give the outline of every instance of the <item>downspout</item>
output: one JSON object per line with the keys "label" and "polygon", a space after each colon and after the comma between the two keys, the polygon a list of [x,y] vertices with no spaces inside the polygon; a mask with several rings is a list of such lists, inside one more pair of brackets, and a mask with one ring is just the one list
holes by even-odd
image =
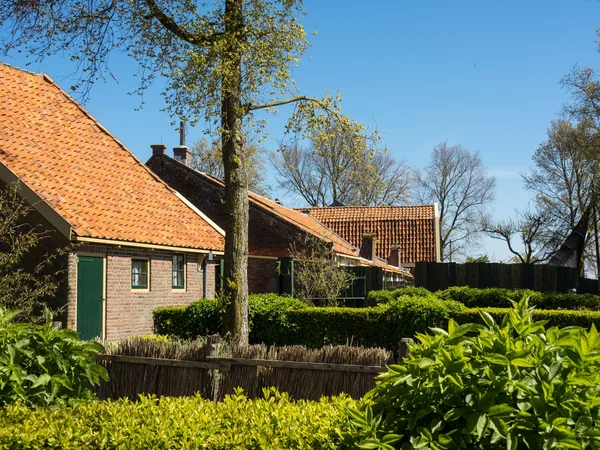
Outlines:
{"label": "downspout", "polygon": [[213,260],[213,254],[211,250],[208,254],[208,256],[204,258],[202,262],[203,278],[203,297],[205,300],[208,296],[208,284],[207,286],[208,279],[207,272],[208,266],[208,262]]}

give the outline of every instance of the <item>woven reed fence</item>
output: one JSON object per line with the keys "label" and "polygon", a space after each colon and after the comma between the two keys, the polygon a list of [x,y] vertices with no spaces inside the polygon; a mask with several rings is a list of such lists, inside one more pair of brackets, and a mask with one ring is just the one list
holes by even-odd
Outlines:
{"label": "woven reed fence", "polygon": [[108,345],[106,353],[99,358],[109,373],[110,381],[102,384],[94,390],[100,398],[137,398],[139,394],[154,394],[158,396],[189,396],[198,392],[204,397],[219,401],[239,387],[251,398],[261,397],[263,388],[273,386],[297,399],[312,399],[345,393],[354,398],[360,398],[375,385],[375,376],[385,369],[385,365],[395,362],[390,351],[379,348],[365,348],[346,346],[327,346],[317,350],[301,346],[279,347],[269,347],[261,344],[232,349],[223,346],[213,339],[195,341],[190,344],[135,338],[131,338],[116,344]]}

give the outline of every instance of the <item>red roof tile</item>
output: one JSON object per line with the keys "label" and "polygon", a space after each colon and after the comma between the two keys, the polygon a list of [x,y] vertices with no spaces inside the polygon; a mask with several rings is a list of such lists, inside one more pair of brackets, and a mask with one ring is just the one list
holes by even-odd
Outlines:
{"label": "red roof tile", "polygon": [[175,192],[158,178],[121,143],[46,75],[34,74],[0,63],[0,162],[6,166],[68,222],[77,236],[207,250],[223,250],[224,240],[221,234],[189,206],[176,196]]}
{"label": "red roof tile", "polygon": [[398,245],[400,249],[400,263],[411,263],[421,261],[436,261],[435,205],[416,206],[363,207],[351,206],[343,206],[319,208],[301,208],[358,248],[362,245],[363,234],[372,233],[377,236],[376,253],[380,258],[389,259],[392,247]]}

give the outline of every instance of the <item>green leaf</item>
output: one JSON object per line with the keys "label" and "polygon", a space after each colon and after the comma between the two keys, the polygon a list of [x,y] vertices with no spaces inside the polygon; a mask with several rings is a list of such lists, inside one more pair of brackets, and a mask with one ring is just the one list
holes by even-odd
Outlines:
{"label": "green leaf", "polygon": [[536,366],[526,358],[516,358],[511,360],[510,359],[510,364],[515,366],[518,367],[525,367],[529,368],[534,367]]}
{"label": "green leaf", "polygon": [[511,414],[516,411],[515,410],[514,408],[506,404],[498,404],[490,407],[488,411],[488,415],[491,416],[506,416]]}
{"label": "green leaf", "polygon": [[32,385],[31,388],[32,389],[36,388],[40,386],[45,385],[49,383],[52,377],[48,374],[44,374],[40,375]]}

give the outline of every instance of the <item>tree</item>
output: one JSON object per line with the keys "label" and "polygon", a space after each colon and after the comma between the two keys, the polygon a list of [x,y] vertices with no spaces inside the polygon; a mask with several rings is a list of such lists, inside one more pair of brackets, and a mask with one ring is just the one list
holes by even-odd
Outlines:
{"label": "tree", "polygon": [[318,306],[337,306],[340,294],[349,287],[355,277],[343,267],[338,264],[330,244],[311,236],[307,235],[302,239],[292,244],[290,248],[290,254],[294,259],[294,277],[297,284],[297,297],[303,301]]}
{"label": "tree", "polygon": [[279,186],[302,197],[311,206],[328,206],[335,202],[347,205],[368,206],[394,205],[407,202],[410,195],[411,170],[404,160],[397,160],[391,156],[387,150],[379,147],[379,137],[376,132],[360,141],[349,140],[336,124],[329,124],[310,138],[310,147],[304,148],[297,142],[282,147],[271,155],[277,173]]}
{"label": "tree", "polygon": [[44,311],[47,306],[47,301],[53,298],[58,288],[58,277],[61,272],[54,264],[58,256],[65,253],[62,249],[44,252],[41,246],[42,242],[50,238],[50,233],[37,228],[32,223],[32,208],[18,196],[18,184],[13,184],[0,188],[0,309],[4,308],[18,311],[18,321],[37,322],[44,320]]}
{"label": "tree", "polygon": [[[548,249],[547,243],[543,237],[545,229],[551,221],[551,216],[543,213],[526,210],[521,212],[517,211],[515,219],[507,219],[495,222],[486,217],[482,221],[481,227],[484,233],[492,238],[504,241],[507,245],[509,250],[514,256],[517,261],[524,264],[530,264],[543,262],[548,260],[554,252],[546,250]],[[518,243],[514,241],[518,239]]]}
{"label": "tree", "polygon": [[481,254],[477,256],[469,256],[465,258],[465,262],[468,263],[489,263],[491,262],[487,254]]}
{"label": "tree", "polygon": [[[201,138],[195,143],[191,147],[192,152],[191,167],[195,169],[208,174],[220,180],[224,180],[224,169],[221,154],[222,154],[219,141],[213,141],[211,145],[206,138]],[[248,190],[264,196],[268,196],[271,189],[266,180],[266,167],[265,160],[266,150],[253,143],[249,143],[246,148],[247,160],[247,164]]]}
{"label": "tree", "polygon": [[[596,138],[591,121],[583,120],[576,125],[566,120],[553,121],[547,132],[547,140],[540,145],[533,156],[534,165],[530,172],[523,175],[525,187],[535,194],[536,207],[547,219],[539,233],[538,238],[546,243],[547,248],[557,250],[566,237],[575,227],[590,204],[594,203],[598,191],[597,157],[594,153],[594,142]],[[591,256],[593,233],[588,233],[584,250],[584,258]]]}
{"label": "tree", "polygon": [[478,152],[472,152],[459,145],[451,146],[446,142],[442,142],[434,147],[429,165],[423,170],[416,173],[417,181],[417,199],[423,203],[437,202],[439,207],[440,225],[440,244],[442,261],[455,260],[457,255],[464,253],[465,249],[474,241],[480,231],[480,219],[484,214],[487,207],[495,198],[495,177],[489,176]]}
{"label": "tree", "polygon": [[274,111],[282,105],[295,104],[286,130],[297,134],[335,117],[349,137],[358,139],[363,127],[341,115],[339,96],[317,99],[299,95],[291,78],[291,70],[308,46],[304,30],[298,19],[303,15],[301,0],[216,0],[212,1],[170,0],[103,0],[47,2],[33,2],[21,0],[0,0],[0,23],[4,31],[0,43],[5,51],[19,50],[40,59],[49,54],[65,54],[78,63],[79,82],[72,87],[85,93],[96,80],[112,75],[108,63],[113,51],[124,52],[138,64],[139,88],[134,92],[141,93],[159,76],[166,81],[163,92],[167,110],[173,117],[193,124],[202,118],[209,126],[215,122],[221,141],[225,189],[225,206],[228,218],[225,230],[225,295],[228,300],[223,330],[234,342],[243,344],[248,342],[247,294],[248,221],[246,129],[250,127],[261,132],[266,122],[255,118],[256,111]]}

